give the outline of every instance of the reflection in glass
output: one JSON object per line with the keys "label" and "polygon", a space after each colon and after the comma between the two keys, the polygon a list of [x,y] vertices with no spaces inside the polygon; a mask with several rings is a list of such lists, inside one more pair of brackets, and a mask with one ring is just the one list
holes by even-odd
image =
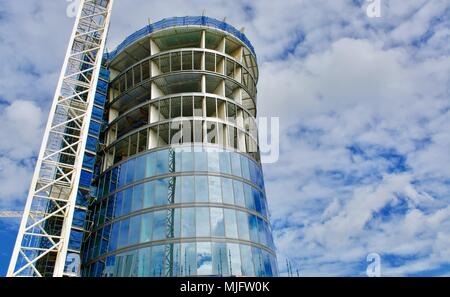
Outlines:
{"label": "reflection in glass", "polygon": [[197,237],[205,237],[210,236],[210,223],[209,212],[209,208],[205,207],[199,207],[201,208],[196,208],[196,233]]}
{"label": "reflection in glass", "polygon": [[211,243],[207,242],[198,242],[197,245],[197,275],[202,275],[206,276],[212,274],[211,251]]}

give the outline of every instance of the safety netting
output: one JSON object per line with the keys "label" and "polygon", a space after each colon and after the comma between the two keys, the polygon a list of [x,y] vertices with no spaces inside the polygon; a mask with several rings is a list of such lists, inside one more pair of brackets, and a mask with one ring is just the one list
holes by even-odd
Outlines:
{"label": "safety netting", "polygon": [[229,33],[240,40],[255,54],[254,48],[245,35],[245,34],[238,30],[234,27],[224,22],[205,16],[187,16],[185,17],[175,17],[164,19],[152,24],[150,24],[130,35],[113,51],[105,54],[104,58],[108,60],[112,60],[127,47],[131,44],[147,35],[162,29],[179,26],[191,26],[195,25],[200,26],[205,26],[219,29]]}

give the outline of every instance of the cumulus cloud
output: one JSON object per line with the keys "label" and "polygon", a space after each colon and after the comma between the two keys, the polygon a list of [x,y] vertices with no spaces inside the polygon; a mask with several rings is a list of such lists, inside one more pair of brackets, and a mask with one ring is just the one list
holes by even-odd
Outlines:
{"label": "cumulus cloud", "polygon": [[[450,256],[448,252],[450,185],[449,125],[450,41],[450,4],[444,0],[431,1],[421,0],[408,1],[382,0],[382,18],[369,19],[365,12],[366,1],[287,0],[280,2],[267,0],[157,1],[134,0],[130,1],[116,1],[107,48],[112,49],[128,35],[151,21],[173,16],[199,15],[205,10],[208,16],[226,20],[238,28],[245,27],[245,32],[256,48],[261,75],[258,89],[259,115],[279,116],[281,127],[281,149],[279,162],[264,166],[267,190],[281,273],[286,275],[285,258],[289,258],[302,275],[364,275],[367,253],[377,252],[381,255],[383,275],[426,275],[432,272],[443,275],[447,273],[441,269],[450,263]],[[32,168],[31,157],[36,155],[42,132],[42,125],[46,118],[73,20],[66,16],[67,1],[16,1],[0,0],[0,52],[5,58],[0,73],[0,120],[5,126],[0,131],[0,203],[16,203],[17,199],[24,200]]]}

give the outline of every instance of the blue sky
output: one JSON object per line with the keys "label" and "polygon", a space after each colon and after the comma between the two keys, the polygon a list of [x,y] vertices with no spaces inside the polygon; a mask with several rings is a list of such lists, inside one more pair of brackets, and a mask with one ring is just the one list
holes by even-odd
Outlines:
{"label": "blue sky", "polygon": [[[369,18],[366,13],[367,0],[285,0],[181,1],[118,0],[115,5],[107,48],[112,49],[128,35],[151,21],[173,16],[200,15],[204,9],[208,16],[226,20],[238,28],[245,27],[246,34],[256,49],[260,70],[258,105],[260,115],[280,117],[280,158],[278,162],[264,165],[267,192],[281,272],[286,275],[285,259],[289,258],[303,276],[365,276],[367,254],[380,253],[382,276],[405,276],[450,275],[450,132],[450,2],[443,0],[381,0],[381,18]],[[0,136],[0,209],[22,210],[47,115],[74,20],[66,15],[68,2],[64,0],[0,0],[0,53],[3,57],[0,72]],[[18,224],[16,219],[0,219],[0,275],[5,273]]]}

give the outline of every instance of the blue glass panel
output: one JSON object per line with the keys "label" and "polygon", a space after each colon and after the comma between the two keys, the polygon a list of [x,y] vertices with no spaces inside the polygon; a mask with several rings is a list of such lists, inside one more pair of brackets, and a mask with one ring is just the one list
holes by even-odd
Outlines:
{"label": "blue glass panel", "polygon": [[208,202],[208,181],[207,176],[195,176],[195,198],[196,202]]}
{"label": "blue glass panel", "polygon": [[155,181],[155,200],[154,202],[156,206],[165,205],[168,203],[168,179],[160,179]]}
{"label": "blue glass panel", "polygon": [[166,223],[166,216],[167,212],[165,211],[158,211],[154,213],[153,228],[153,232],[152,239],[155,240],[161,240],[165,238]]}
{"label": "blue glass panel", "polygon": [[242,274],[245,276],[254,276],[254,265],[253,265],[251,248],[250,246],[241,244],[240,247],[241,256],[242,262]]}
{"label": "blue glass panel", "polygon": [[235,204],[239,206],[245,207],[245,199],[244,195],[243,186],[242,182],[237,181],[233,180]]}
{"label": "blue glass panel", "polygon": [[210,223],[209,208],[205,207],[199,207],[201,208],[196,208],[196,233],[197,237],[209,237],[210,235]]}
{"label": "blue glass panel", "polygon": [[162,244],[158,246],[153,246],[152,249],[152,254],[151,265],[153,269],[151,275],[155,277],[160,277],[164,276],[164,268],[165,252],[165,248]]}
{"label": "blue glass panel", "polygon": [[254,199],[252,189],[254,190],[250,185],[243,183],[245,200],[245,204],[246,208],[253,210],[255,209]]}
{"label": "blue glass panel", "polygon": [[250,239],[249,232],[249,228],[247,214],[243,212],[240,211],[236,211],[236,213],[238,225],[239,239],[248,240]]}
{"label": "blue glass panel", "polygon": [[184,147],[182,154],[181,152],[182,158],[182,170],[183,172],[192,171],[194,170],[194,162],[193,153],[189,151],[187,152],[185,148]]}
{"label": "blue glass panel", "polygon": [[238,238],[238,232],[236,218],[236,214],[235,210],[229,209],[224,209],[225,223],[225,229],[226,227],[225,233],[226,237],[233,238]]}
{"label": "blue glass panel", "polygon": [[231,243],[227,243],[228,253],[228,254],[230,258],[230,266],[231,264],[230,270],[230,274],[234,276],[240,276],[242,275],[241,264],[240,249],[238,244]]}
{"label": "blue glass panel", "polygon": [[117,247],[120,248],[126,246],[128,243],[129,227],[129,223],[130,223],[129,219],[125,219],[120,222],[120,227],[119,238]]}
{"label": "blue glass panel", "polygon": [[267,245],[266,235],[265,224],[266,224],[262,219],[258,217],[257,220],[258,230],[259,238],[259,242],[264,245]]}
{"label": "blue glass panel", "polygon": [[263,273],[264,269],[263,267],[263,263],[261,251],[259,248],[252,247],[252,256],[254,264],[255,270],[255,274],[257,277],[261,277],[264,276]]}
{"label": "blue glass panel", "polygon": [[195,237],[196,235],[196,230],[195,226],[196,226],[195,208],[182,208],[181,211],[181,236],[184,237]]}
{"label": "blue glass panel", "polygon": [[205,276],[212,275],[212,268],[211,243],[207,242],[200,242],[198,243],[197,244],[197,275],[201,275]]}
{"label": "blue glass panel", "polygon": [[238,176],[242,176],[240,160],[240,155],[236,153],[232,153],[231,155],[232,173],[234,175]]}
{"label": "blue glass panel", "polygon": [[252,188],[252,193],[255,209],[257,212],[261,213],[261,205],[260,196],[260,192],[254,188]]}
{"label": "blue glass panel", "polygon": [[146,177],[151,177],[155,175],[156,173],[156,154],[154,153],[150,153],[145,155],[146,157]]}
{"label": "blue glass panel", "polygon": [[249,161],[246,156],[241,155],[241,159],[242,173],[242,177],[246,179],[250,180],[250,176]]}
{"label": "blue glass panel", "polygon": [[226,244],[224,243],[214,243],[216,242],[212,243],[212,274],[214,275],[225,276],[230,276],[229,265],[228,252],[226,248]]}
{"label": "blue glass panel", "polygon": [[132,211],[136,211],[142,209],[143,207],[143,184],[139,184],[134,187],[133,192],[132,207]]}
{"label": "blue glass panel", "polygon": [[168,150],[161,150],[156,153],[156,175],[165,174],[169,172],[168,164],[169,162],[168,155]]}
{"label": "blue glass panel", "polygon": [[134,159],[132,159],[127,162],[127,168],[126,180],[126,184],[128,184],[134,181],[134,172],[136,168],[135,163],[136,160]]}
{"label": "blue glass panel", "polygon": [[131,187],[123,191],[123,198],[122,215],[123,215],[127,214],[131,212],[131,207],[133,196],[133,188]]}
{"label": "blue glass panel", "polygon": [[194,177],[192,176],[183,176],[182,179],[182,199],[184,203],[190,203],[194,202]]}
{"label": "blue glass panel", "polygon": [[195,171],[207,171],[207,153],[205,152],[196,152],[194,153],[195,163]]}
{"label": "blue glass panel", "polygon": [[151,241],[152,237],[153,221],[153,212],[149,212],[151,213],[146,213],[142,215],[141,225],[140,234],[140,242],[146,242]]}
{"label": "blue glass panel", "polygon": [[116,200],[114,208],[114,217],[117,218],[121,216],[122,214],[123,193],[121,192],[120,192],[116,194]]}
{"label": "blue glass panel", "polygon": [[143,208],[145,208],[152,207],[154,204],[154,199],[153,201],[154,195],[154,186],[155,182],[148,182],[144,184],[144,193]]}
{"label": "blue glass panel", "polygon": [[115,199],[115,195],[113,195],[108,197],[108,201],[106,215],[106,220],[109,221],[113,219],[114,215],[114,209]]}
{"label": "blue glass panel", "polygon": [[129,240],[128,244],[131,245],[139,243],[140,236],[141,220],[141,216],[135,216],[130,218],[130,229]]}
{"label": "blue glass panel", "polygon": [[184,243],[182,244],[181,245],[181,267],[180,271],[182,276],[189,276],[196,275],[197,259],[196,248],[196,244],[194,243]]}
{"label": "blue glass panel", "polygon": [[248,214],[248,221],[250,233],[250,240],[257,243],[258,241],[259,243],[258,230],[257,221],[255,216],[253,215]]}
{"label": "blue glass panel", "polygon": [[126,184],[127,172],[128,162],[125,162],[120,165],[119,169],[118,186],[119,188],[125,185]]}
{"label": "blue glass panel", "polygon": [[221,151],[219,154],[220,171],[223,173],[230,174],[231,174],[230,155],[230,153],[226,151]]}
{"label": "blue glass panel", "polygon": [[222,201],[221,186],[221,182],[220,177],[214,176],[208,176],[209,184],[209,194],[210,202],[219,203],[223,202]]}
{"label": "blue glass panel", "polygon": [[146,160],[145,156],[141,156],[137,158],[135,162],[136,170],[134,180],[136,180],[137,181],[142,179],[145,178],[146,163],[145,160]]}
{"label": "blue glass panel", "polygon": [[224,224],[224,220],[223,209],[221,208],[210,208],[211,224],[211,236],[215,236],[222,237],[225,235]]}
{"label": "blue glass panel", "polygon": [[227,178],[222,177],[221,179],[222,181],[222,193],[223,203],[230,204],[234,204],[234,193],[232,180]]}
{"label": "blue glass panel", "polygon": [[220,172],[219,163],[219,153],[214,151],[212,151],[207,153],[208,161],[208,171],[213,172]]}

